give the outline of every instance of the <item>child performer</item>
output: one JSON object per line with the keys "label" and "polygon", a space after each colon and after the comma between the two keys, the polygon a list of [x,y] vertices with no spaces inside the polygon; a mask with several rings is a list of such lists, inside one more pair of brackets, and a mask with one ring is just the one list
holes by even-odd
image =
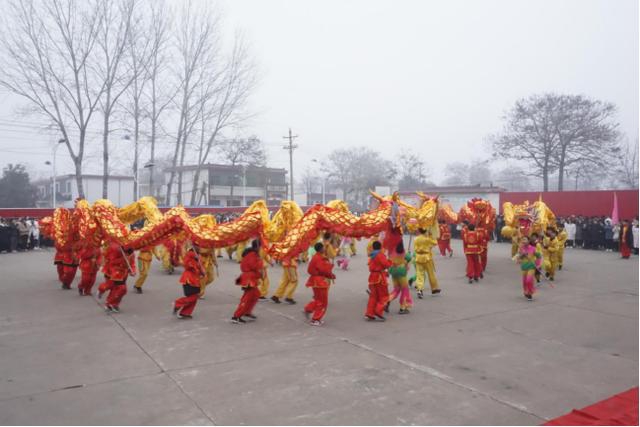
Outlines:
{"label": "child performer", "polygon": [[474,224],[468,224],[462,231],[463,248],[467,261],[466,274],[470,284],[474,281],[478,282],[482,271],[480,260],[481,246],[481,239],[476,230]]}
{"label": "child performer", "polygon": [[449,252],[449,257],[452,257],[453,253],[450,243],[451,236],[451,232],[448,224],[444,220],[440,220],[439,223],[440,236],[437,241],[440,252],[443,257]]}
{"label": "child performer", "polygon": [[540,254],[536,249],[535,244],[529,241],[529,237],[522,236],[518,254],[514,258],[519,263],[522,274],[522,282],[524,297],[531,302],[532,297],[535,292],[534,279],[534,275],[537,268],[536,263],[540,258]]}
{"label": "child performer", "polygon": [[564,228],[564,224],[560,223],[557,227],[558,227],[558,233],[557,237],[558,243],[558,251],[557,256],[558,266],[558,270],[562,270],[563,264],[564,252],[568,235]]}
{"label": "child performer", "polygon": [[419,229],[420,234],[415,241],[416,265],[416,287],[418,298],[422,299],[425,281],[425,274],[428,276],[432,294],[435,295],[441,292],[435,273],[435,266],[433,260],[432,249],[437,243],[436,239],[432,238],[425,229]]}
{"label": "child performer", "polygon": [[205,270],[201,263],[199,256],[196,250],[196,245],[189,249],[184,257],[183,262],[184,270],[179,281],[183,286],[184,297],[179,298],[174,301],[173,312],[179,319],[190,319],[195,308],[200,295],[200,284],[201,278],[205,276]]}
{"label": "child performer", "polygon": [[558,242],[556,238],[556,232],[552,229],[547,229],[546,235],[543,240],[542,251],[543,249],[543,254],[546,270],[545,276],[549,279],[549,281],[553,282],[555,278],[555,273],[557,266]]}
{"label": "child performer", "polygon": [[398,314],[408,314],[413,302],[409,289],[407,279],[407,274],[410,262],[412,258],[410,254],[406,253],[402,242],[400,242],[396,248],[395,253],[391,258],[393,265],[388,271],[391,275],[394,288],[389,298],[389,303],[399,296],[400,309]]}
{"label": "child performer", "polygon": [[123,250],[122,247],[114,243],[111,248],[112,253],[109,259],[111,264],[109,270],[111,286],[105,302],[105,310],[116,313],[119,313],[119,306],[124,296],[127,292],[126,281],[129,275],[133,276],[136,274],[135,263],[135,256],[132,249]]}
{"label": "child performer", "polygon": [[369,273],[369,298],[367,308],[365,314],[365,318],[370,321],[378,319],[382,321],[386,320],[383,314],[384,309],[389,300],[387,276],[388,276],[387,269],[393,264],[385,255],[382,250],[382,243],[376,240],[372,244],[372,251],[369,257],[368,263]]}
{"label": "child performer", "polygon": [[241,323],[247,323],[242,317],[247,317],[255,321],[256,317],[252,312],[259,298],[260,294],[258,286],[263,274],[263,262],[260,257],[258,251],[258,242],[254,240],[249,248],[244,250],[240,265],[241,274],[236,280],[236,285],[241,286],[244,293],[237,308],[232,317],[231,322],[236,324]]}
{"label": "child performer", "polygon": [[328,304],[328,293],[331,282],[336,276],[332,273],[333,265],[324,254],[324,245],[319,242],[314,245],[315,253],[310,262],[308,268],[309,278],[306,283],[306,287],[312,288],[313,292],[313,299],[304,307],[304,311],[307,317],[312,315],[310,323],[313,326],[321,326],[323,323],[323,318],[326,312]]}

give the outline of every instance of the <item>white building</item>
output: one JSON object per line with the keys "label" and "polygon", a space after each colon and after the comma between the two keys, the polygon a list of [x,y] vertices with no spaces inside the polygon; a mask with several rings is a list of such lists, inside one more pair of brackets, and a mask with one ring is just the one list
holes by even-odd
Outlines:
{"label": "white building", "polygon": [[[117,206],[124,206],[133,202],[134,190],[134,177],[110,175],[107,182],[108,194],[107,198]],[[78,196],[78,192],[77,183],[75,175],[70,174],[56,177],[56,203],[57,207],[65,207],[70,208],[74,206],[74,201]],[[102,175],[82,175],[82,183],[86,200],[92,203],[99,199],[102,199]],[[39,207],[51,207],[53,202],[52,191],[52,179],[33,182],[38,187],[38,198],[35,204]]]}

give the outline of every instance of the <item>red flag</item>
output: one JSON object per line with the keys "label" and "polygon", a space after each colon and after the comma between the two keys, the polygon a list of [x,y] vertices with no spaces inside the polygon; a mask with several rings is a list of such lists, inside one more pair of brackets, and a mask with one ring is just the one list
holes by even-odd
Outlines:
{"label": "red flag", "polygon": [[611,216],[611,220],[614,225],[619,223],[619,214],[618,205],[617,194],[618,193],[614,192],[613,209]]}

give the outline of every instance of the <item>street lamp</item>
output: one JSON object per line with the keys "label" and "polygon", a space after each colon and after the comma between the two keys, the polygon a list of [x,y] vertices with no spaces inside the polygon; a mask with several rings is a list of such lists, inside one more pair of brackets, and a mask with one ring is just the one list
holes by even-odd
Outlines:
{"label": "street lamp", "polygon": [[[326,185],[325,186],[326,180],[326,179],[323,175],[322,180],[322,203],[323,205],[326,204],[326,193],[325,189]],[[318,160],[316,159],[312,159],[312,162],[319,164]]]}
{"label": "street lamp", "polygon": [[61,144],[66,142],[66,139],[62,138],[57,141],[53,148],[53,159],[52,163],[48,162],[45,163],[52,164],[53,172],[53,177],[52,206],[55,210],[57,201],[56,200],[56,192],[57,194],[56,187],[56,157],[57,149],[60,145]]}
{"label": "street lamp", "polygon": [[[149,195],[153,197],[152,184],[152,179],[153,169],[155,165],[153,162],[149,161],[142,168],[149,169]],[[138,191],[139,193],[139,189],[138,187]]]}

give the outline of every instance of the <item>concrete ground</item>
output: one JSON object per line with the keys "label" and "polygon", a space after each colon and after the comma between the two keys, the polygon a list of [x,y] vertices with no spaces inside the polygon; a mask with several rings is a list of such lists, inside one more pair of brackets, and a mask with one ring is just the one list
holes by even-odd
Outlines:
{"label": "concrete ground", "polygon": [[[0,424],[374,424],[517,424],[537,424],[638,385],[638,258],[622,260],[614,253],[566,249],[565,264],[553,289],[544,284],[531,303],[522,298],[518,267],[509,259],[509,245],[491,244],[486,278],[478,284],[466,284],[459,241],[454,241],[454,258],[437,258],[437,273],[444,293],[417,301],[410,315],[400,316],[395,302],[386,323],[363,321],[366,300],[366,259],[360,254],[352,259],[350,271],[337,271],[338,281],[332,288],[324,327],[308,327],[301,310],[312,292],[300,285],[295,306],[262,301],[255,311],[259,321],[239,326],[228,322],[242,292],[232,283],[238,272],[237,264],[222,258],[220,278],[208,289],[206,300],[199,302],[193,320],[180,320],[170,314],[172,301],[181,294],[177,275],[165,275],[156,261],[142,295],[130,293],[123,299],[121,314],[106,314],[94,298],[59,289],[50,251],[0,255]],[[276,267],[269,273],[274,290],[281,271]],[[303,285],[307,272],[299,274]]]}

